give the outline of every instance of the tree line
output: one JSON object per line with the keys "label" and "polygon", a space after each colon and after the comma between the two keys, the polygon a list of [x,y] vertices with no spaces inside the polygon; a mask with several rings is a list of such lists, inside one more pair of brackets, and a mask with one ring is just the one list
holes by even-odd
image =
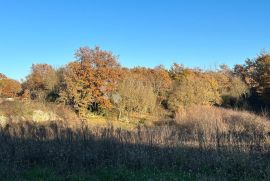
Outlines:
{"label": "tree line", "polygon": [[135,113],[140,115],[153,114],[164,112],[175,113],[181,106],[200,105],[210,105],[244,109],[259,110],[263,107],[268,107],[270,103],[270,54],[264,52],[253,59],[247,59],[243,65],[236,65],[231,69],[225,65],[221,65],[217,70],[204,70],[197,68],[188,68],[180,64],[173,64],[169,70],[161,65],[154,68],[139,67],[131,68],[127,68],[123,67],[119,64],[118,59],[112,52],[104,50],[98,47],[91,48],[87,47],[82,47],[77,50],[75,54],[75,60],[60,68],[56,68],[47,64],[33,64],[31,68],[31,72],[22,83],[9,78],[0,73],[0,97],[5,98],[13,98],[27,100],[33,100],[47,102],[52,102],[69,106],[79,115],[83,117],[90,113],[104,115],[113,113],[120,119]]}

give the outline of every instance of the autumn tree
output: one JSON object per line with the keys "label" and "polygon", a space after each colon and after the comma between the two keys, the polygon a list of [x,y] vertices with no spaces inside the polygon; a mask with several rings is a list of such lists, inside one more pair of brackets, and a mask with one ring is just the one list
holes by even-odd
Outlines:
{"label": "autumn tree", "polygon": [[244,65],[236,65],[235,68],[235,73],[239,75],[242,79],[249,87],[253,93],[256,93],[265,104],[270,105],[270,54],[268,53],[264,52],[254,59],[247,59]]}
{"label": "autumn tree", "polygon": [[119,84],[117,92],[113,94],[112,99],[112,100],[116,107],[119,111],[119,116],[117,117],[121,118],[123,114],[124,115],[130,115],[130,113],[146,114],[151,113],[155,110],[156,106],[157,97],[155,93],[153,88],[149,82],[147,83],[143,82],[138,76],[131,73],[127,73],[124,78]]}
{"label": "autumn tree", "polygon": [[21,90],[21,84],[17,81],[12,79],[4,78],[2,79],[0,79],[0,97],[7,98],[13,98],[17,97]]}
{"label": "autumn tree", "polygon": [[173,63],[173,64],[170,69],[169,71],[170,75],[171,76],[173,80],[180,81],[183,77],[183,73],[185,69],[183,65],[181,64]]}
{"label": "autumn tree", "polygon": [[220,104],[221,100],[220,95],[218,91],[218,82],[210,75],[200,70],[188,69],[184,69],[184,68],[179,71],[180,72],[175,72],[174,77],[175,77],[174,86],[169,97],[168,103],[169,107],[172,111],[176,111],[180,106],[201,105],[209,105]]}
{"label": "autumn tree", "polygon": [[24,85],[24,88],[30,91],[31,97],[33,99],[43,100],[47,98],[47,96],[55,87],[58,83],[58,79],[57,76],[56,71],[51,65],[45,64],[33,64],[31,70],[31,74],[28,76],[26,81]]}
{"label": "autumn tree", "polygon": [[222,98],[222,105],[226,107],[229,107],[242,106],[239,104],[243,104],[247,95],[248,95],[249,91],[248,87],[243,80],[230,69],[227,65],[221,65],[219,70],[215,71],[207,72],[210,74],[215,78],[218,83],[219,87],[219,92]]}
{"label": "autumn tree", "polygon": [[87,47],[83,47],[78,50],[75,55],[77,60],[68,64],[64,71],[64,83],[61,88],[60,97],[61,102],[65,102],[66,104],[70,105],[81,115],[85,115],[88,110],[95,111],[100,111],[103,109],[110,109],[112,105],[110,99],[111,93],[116,89],[117,82],[119,75],[119,70],[120,66],[117,61],[117,57],[116,57],[110,52],[102,50],[98,47],[91,49]]}
{"label": "autumn tree", "polygon": [[137,67],[132,69],[131,70],[132,73],[137,75],[138,79],[145,83],[143,84],[147,84],[149,83],[153,89],[153,90],[157,97],[157,101],[158,105],[161,105],[167,98],[168,92],[170,91],[172,83],[172,81],[168,71],[161,65],[160,65],[156,67],[152,69],[152,68]]}

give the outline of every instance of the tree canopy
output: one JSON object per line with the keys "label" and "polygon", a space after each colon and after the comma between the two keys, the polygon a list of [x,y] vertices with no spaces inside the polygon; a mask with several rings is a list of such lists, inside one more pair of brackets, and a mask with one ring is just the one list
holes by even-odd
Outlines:
{"label": "tree canopy", "polygon": [[[254,105],[250,101],[252,97],[257,97],[266,105],[270,105],[270,55],[267,53],[262,53],[253,59],[249,59],[242,65],[237,65],[232,69],[225,65],[221,65],[220,68],[213,70],[203,70],[199,68],[187,68],[180,64],[174,63],[169,70],[160,65],[153,68],[143,67],[126,68],[121,66],[118,61],[118,57],[111,52],[97,47],[92,48],[86,47],[80,47],[75,54],[75,60],[70,62],[62,67],[56,68],[47,64],[33,64],[31,68],[31,72],[22,83],[8,78],[3,74],[0,73],[0,97],[19,97],[23,99],[29,99],[41,101],[53,102],[70,106],[77,113],[83,117],[91,113],[104,115],[108,113],[113,113],[117,112],[119,118],[124,115],[127,116],[131,114],[148,115],[164,111],[168,115],[176,111],[182,106],[203,105],[220,106],[227,107],[250,108]],[[257,108],[263,104],[257,104]]]}

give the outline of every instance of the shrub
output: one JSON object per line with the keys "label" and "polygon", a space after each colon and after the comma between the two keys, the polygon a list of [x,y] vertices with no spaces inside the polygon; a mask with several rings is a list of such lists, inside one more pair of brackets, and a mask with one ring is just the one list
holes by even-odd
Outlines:
{"label": "shrub", "polygon": [[66,124],[66,126],[76,127],[77,126],[79,127],[81,123],[80,119],[78,117],[73,111],[66,107],[61,105],[57,105],[49,103],[42,103],[34,101],[18,101],[16,100],[12,102],[6,101],[0,104],[0,108],[1,112],[0,116],[2,116],[2,120],[7,120],[11,122],[21,122],[28,121],[40,123],[45,122],[57,122],[60,124]]}
{"label": "shrub", "polygon": [[175,115],[175,120],[177,124],[182,131],[184,136],[195,138],[200,138],[204,143],[209,144],[215,144],[217,137],[222,137],[225,144],[230,144],[230,138],[235,138],[236,141],[242,142],[248,140],[254,144],[261,143],[265,143],[268,139],[268,135],[270,131],[270,123],[268,119],[245,111],[237,111],[220,108],[213,107],[209,106],[192,106],[190,107],[183,107],[179,108]]}

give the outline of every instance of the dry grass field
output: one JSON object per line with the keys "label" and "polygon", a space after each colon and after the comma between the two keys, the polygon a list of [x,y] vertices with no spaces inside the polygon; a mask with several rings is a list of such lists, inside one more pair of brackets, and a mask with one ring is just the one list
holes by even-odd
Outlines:
{"label": "dry grass field", "polygon": [[[221,180],[242,179],[253,180],[262,179],[266,180],[270,178],[269,149],[270,123],[268,118],[243,111],[237,111],[205,106],[195,106],[179,109],[174,119],[165,121],[155,121],[152,126],[139,125],[135,128],[129,129],[114,126],[110,123],[106,126],[90,125],[83,123],[76,127],[70,126],[69,121],[73,126],[74,117],[65,117],[65,121],[55,112],[61,119],[41,122],[30,120],[14,121],[10,118],[0,131],[0,159],[1,177],[5,180],[14,180],[18,179],[33,180],[39,179],[44,180],[118,180],[122,178],[129,180],[177,180],[181,179],[188,180]],[[1,104],[2,115],[8,117],[7,113],[12,113],[12,109],[19,109],[21,103],[16,107],[14,102]],[[46,108],[48,112],[51,108]]]}

